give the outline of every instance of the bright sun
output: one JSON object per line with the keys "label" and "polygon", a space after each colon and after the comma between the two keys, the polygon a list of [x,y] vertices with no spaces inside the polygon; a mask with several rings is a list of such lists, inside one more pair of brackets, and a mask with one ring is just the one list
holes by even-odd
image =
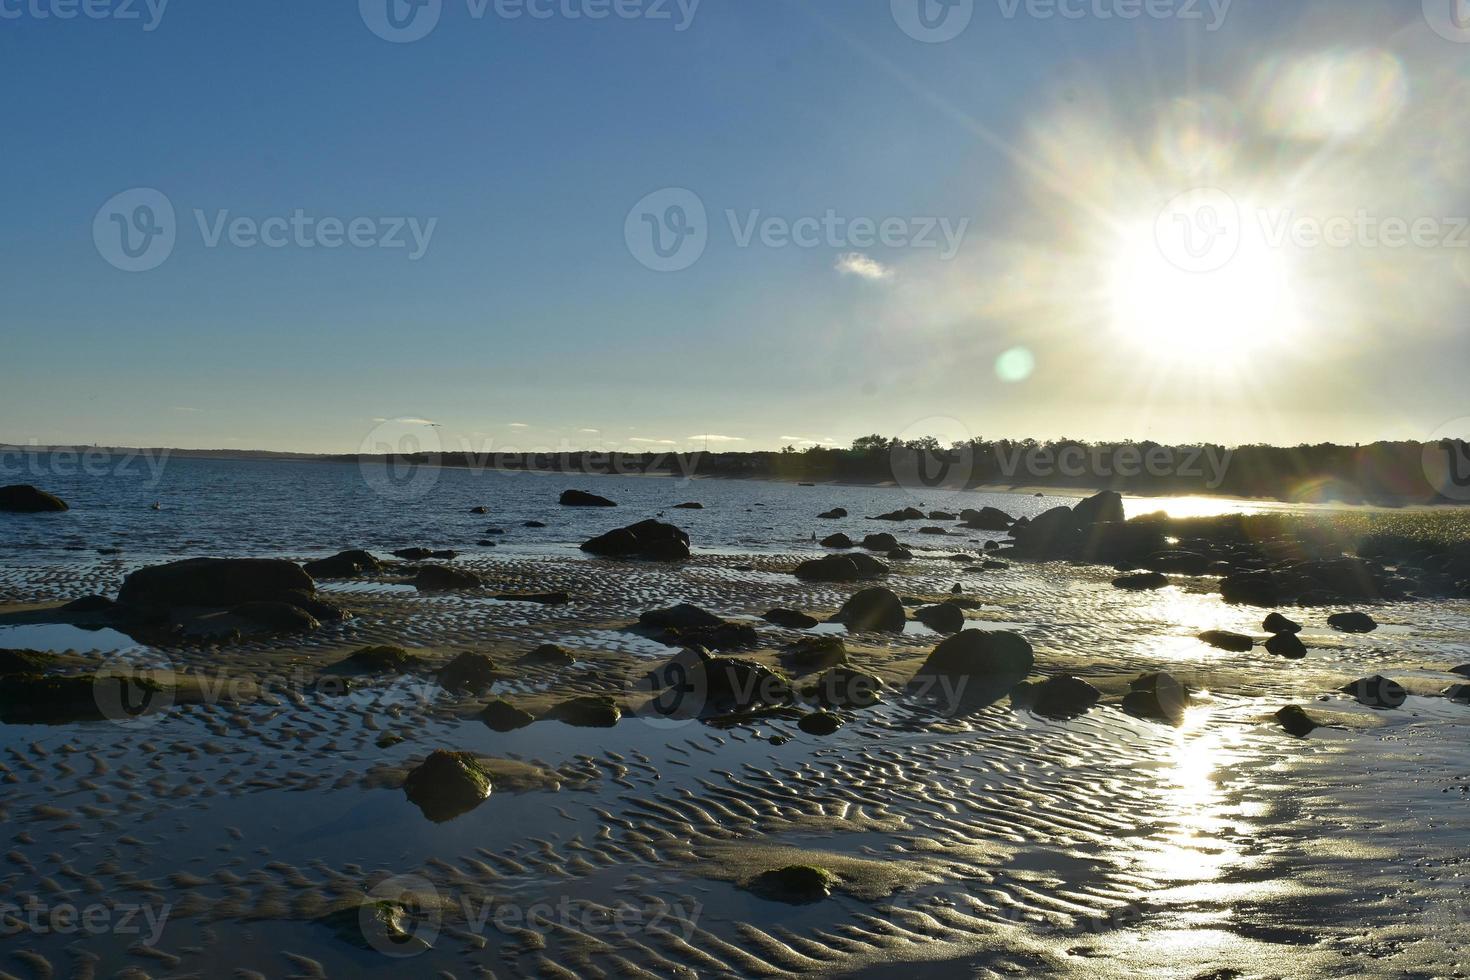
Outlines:
{"label": "bright sun", "polygon": [[1273,249],[1261,235],[1236,231],[1211,254],[1208,250],[1179,251],[1177,244],[1161,238],[1156,224],[1141,224],[1122,235],[1107,275],[1107,292],[1112,324],[1127,339],[1158,359],[1207,361],[1215,365],[1232,364],[1290,338],[1299,327],[1288,261],[1279,249]]}

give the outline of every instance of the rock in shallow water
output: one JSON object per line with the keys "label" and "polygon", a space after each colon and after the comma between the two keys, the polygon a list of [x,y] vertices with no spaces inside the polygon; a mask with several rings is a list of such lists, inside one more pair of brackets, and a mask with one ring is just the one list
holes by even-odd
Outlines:
{"label": "rock in shallow water", "polygon": [[641,558],[653,561],[678,561],[690,557],[690,539],[688,534],[678,527],[653,520],[648,520],[623,528],[614,530],[581,544],[581,550],[600,557],[621,558]]}
{"label": "rock in shallow water", "polygon": [[1398,708],[1405,702],[1407,694],[1404,688],[1396,682],[1381,675],[1374,675],[1352,682],[1339,690],[1349,695],[1363,705],[1376,708],[1391,709]]}
{"label": "rock in shallow water", "polygon": [[826,736],[834,733],[842,727],[842,720],[834,714],[827,712],[814,712],[802,716],[798,723],[798,728],[805,733],[820,736]]}
{"label": "rock in shallow water", "polygon": [[429,820],[436,823],[447,822],[479,806],[491,793],[491,778],[472,753],[437,750],[407,776],[403,788],[409,800],[419,807]]}
{"label": "rock in shallow water", "polygon": [[1327,622],[1332,628],[1341,632],[1356,634],[1364,634],[1372,632],[1378,628],[1378,624],[1370,615],[1359,612],[1350,612],[1330,615]]}
{"label": "rock in shallow water", "polygon": [[1034,685],[1023,700],[1029,701],[1030,710],[1039,715],[1050,719],[1067,720],[1081,716],[1097,704],[1101,697],[1101,692],[1090,684],[1070,675],[1059,675]]}
{"label": "rock in shallow water", "polygon": [[514,706],[501,698],[488,702],[478,716],[479,720],[493,731],[504,733],[526,727],[535,720],[531,714]]}
{"label": "rock in shallow water", "polygon": [[1218,630],[1211,630],[1200,634],[1199,639],[1203,642],[1213,647],[1231,652],[1249,652],[1254,648],[1255,642],[1252,637],[1242,634]]}
{"label": "rock in shallow water", "polygon": [[819,901],[830,896],[835,878],[831,873],[819,868],[808,866],[790,866],[766,871],[752,878],[744,887],[766,899],[792,904],[804,904]]}
{"label": "rock in shallow water", "polygon": [[850,632],[902,632],[907,621],[906,612],[900,599],[893,591],[883,588],[871,588],[860,591],[847,600],[831,621],[844,624]]}
{"label": "rock in shallow water", "polygon": [[58,497],[30,485],[13,485],[0,488],[0,511],[16,513],[32,513],[63,512],[69,509],[68,505]]}
{"label": "rock in shallow water", "polygon": [[945,634],[957,633],[964,629],[965,621],[964,611],[952,603],[946,602],[921,607],[914,612],[915,619],[937,632]]}
{"label": "rock in shallow water", "polygon": [[125,604],[177,607],[228,608],[249,602],[278,600],[282,594],[295,591],[312,594],[316,591],[314,580],[295,562],[272,559],[231,559],[197,558],[141,569],[126,577],[119,593],[119,601]]}
{"label": "rock in shallow water", "polygon": [[783,628],[798,630],[807,630],[815,627],[820,624],[817,619],[799,611],[778,608],[770,610],[762,616],[765,621]]}
{"label": "rock in shallow water", "polygon": [[346,579],[365,574],[382,572],[383,565],[375,556],[364,550],[347,550],[331,557],[306,563],[303,569],[315,579]]}
{"label": "rock in shallow water", "polygon": [[487,690],[501,675],[489,657],[478,653],[464,652],[440,669],[438,676],[439,683],[447,690],[459,693],[477,693]]}
{"label": "rock in shallow water", "polygon": [[1284,730],[1295,737],[1304,738],[1321,725],[1311,717],[1305,709],[1298,705],[1288,705],[1275,713],[1274,717]]}
{"label": "rock in shallow water", "polygon": [[849,582],[880,577],[889,573],[888,566],[866,555],[856,553],[852,554],[831,555],[801,563],[795,570],[794,575],[803,581],[824,582]]}
{"label": "rock in shallow water", "polygon": [[1302,625],[1293,621],[1279,613],[1273,612],[1267,616],[1263,623],[1263,631],[1273,634],[1280,634],[1284,633],[1297,634],[1303,630]]}
{"label": "rock in shallow water", "polygon": [[1034,665],[1034,655],[1031,645],[1018,634],[1008,631],[965,630],[941,642],[925,662],[923,670],[927,672],[1018,681],[1030,673]]}
{"label": "rock in shallow water", "polygon": [[1140,676],[1131,683],[1132,689],[1122,702],[1122,708],[1128,714],[1147,720],[1163,722],[1177,727],[1183,723],[1186,711],[1192,701],[1187,686],[1168,673],[1160,672]]}
{"label": "rock in shallow water", "polygon": [[1295,633],[1282,632],[1273,636],[1266,641],[1265,648],[1271,654],[1289,659],[1302,659],[1306,657],[1308,652],[1307,648]]}
{"label": "rock in shallow water", "polygon": [[569,507],[617,507],[616,503],[604,497],[594,494],[574,489],[569,489],[562,494],[559,501],[562,506]]}
{"label": "rock in shallow water", "polygon": [[1161,572],[1145,572],[1117,577],[1111,584],[1116,588],[1128,591],[1156,591],[1167,587],[1171,584],[1169,578]]}
{"label": "rock in shallow water", "polygon": [[614,727],[621,718],[621,709],[612,697],[603,695],[572,698],[557,705],[542,716],[542,720],[555,720],[574,727]]}
{"label": "rock in shallow water", "polygon": [[481,588],[484,583],[480,576],[470,571],[435,565],[420,566],[412,584],[418,589],[424,591],[469,591]]}

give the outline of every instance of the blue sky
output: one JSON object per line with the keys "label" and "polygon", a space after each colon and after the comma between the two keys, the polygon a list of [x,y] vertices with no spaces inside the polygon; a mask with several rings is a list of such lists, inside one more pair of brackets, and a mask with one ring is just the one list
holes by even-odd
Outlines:
{"label": "blue sky", "polygon": [[[887,0],[709,0],[659,5],[671,18],[569,19],[598,0],[558,0],[549,19],[476,14],[470,0],[443,0],[434,30],[410,44],[383,40],[356,3],[172,1],[158,17],[137,0],[138,19],[53,16],[68,0],[3,0],[0,23],[4,293],[5,383],[0,392],[0,440],[356,451],[383,420],[431,419],[452,448],[669,447],[709,434],[729,449],[846,441],[864,432],[1276,441],[1424,438],[1463,414],[1464,302],[1470,271],[1454,243],[1396,252],[1387,266],[1366,248],[1292,253],[1292,323],[1249,306],[1225,309],[1296,341],[1236,360],[1197,338],[1167,359],[1139,320],[1172,334],[1176,318],[1211,324],[1235,286],[1200,293],[1193,279],[1169,305],[1140,300],[1117,282],[1117,242],[1077,234],[1090,221],[1114,230],[1154,217],[1174,193],[1225,182],[1240,202],[1270,184],[1274,204],[1336,214],[1352,203],[1382,214],[1450,220],[1468,209],[1451,189],[1469,147],[1446,136],[1462,127],[1470,46],[1440,35],[1412,3],[1175,2],[1173,17],[1102,18],[1130,0],[1074,0],[1075,18],[1001,0],[976,0],[968,27],[942,44],[909,37]],[[175,210],[175,245],[156,269],[123,272],[97,247],[93,225],[109,200],[139,187],[158,190]],[[650,271],[625,233],[634,204],[667,187],[690,190],[705,209],[707,247],[687,269]],[[298,214],[309,222],[371,219],[370,242],[432,229],[421,248],[253,246],[250,229]],[[1232,159],[1159,177],[1161,143],[1199,152],[1195,128],[1165,140],[1160,127],[1182,101]],[[750,221],[830,215],[845,229],[800,248],[774,233],[739,241]],[[953,250],[916,246],[930,223],[964,231]],[[1326,168],[1339,192],[1329,203],[1293,198]],[[846,230],[859,219],[903,229],[885,245]],[[1253,292],[1280,263],[1274,258],[1236,283]],[[221,215],[245,229],[208,244]],[[1141,272],[1144,293],[1173,280]]]}

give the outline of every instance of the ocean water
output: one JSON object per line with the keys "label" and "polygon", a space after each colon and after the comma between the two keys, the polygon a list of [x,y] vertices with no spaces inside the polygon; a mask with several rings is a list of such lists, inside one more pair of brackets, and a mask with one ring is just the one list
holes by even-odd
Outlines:
{"label": "ocean water", "polygon": [[[858,537],[877,529],[932,546],[945,540],[916,536],[920,524],[874,523],[871,516],[908,506],[952,512],[991,505],[1019,517],[1077,501],[1078,496],[833,485],[810,487],[781,482],[514,472],[427,467],[391,474],[382,465],[330,462],[180,458],[122,461],[81,474],[79,466],[48,465],[42,456],[31,471],[7,471],[4,482],[31,482],[65,499],[73,509],[57,516],[0,514],[0,555],[82,559],[102,553],[142,560],[196,556],[315,556],[355,547],[387,552],[412,545],[474,553],[491,528],[504,530],[500,548],[560,550],[615,527],[660,515],[689,531],[696,550],[789,550],[839,530]],[[1274,505],[1205,498],[1129,499],[1129,515],[1164,509],[1193,514],[1257,509]],[[557,498],[568,488],[583,489],[617,501],[617,509],[561,508]],[[819,520],[816,515],[835,507],[846,507],[852,517],[838,521]],[[703,511],[671,509],[686,500],[705,504]],[[526,521],[541,521],[546,528],[524,528]],[[470,514],[479,505],[488,508],[488,515]]]}

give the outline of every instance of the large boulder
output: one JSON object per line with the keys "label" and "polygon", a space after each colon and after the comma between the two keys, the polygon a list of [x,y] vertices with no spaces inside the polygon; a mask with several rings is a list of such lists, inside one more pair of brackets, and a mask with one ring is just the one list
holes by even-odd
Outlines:
{"label": "large boulder", "polygon": [[197,558],[141,569],[126,577],[119,594],[119,602],[131,605],[177,607],[234,607],[245,603],[278,601],[285,594],[294,592],[315,593],[315,582],[299,565],[290,561],[271,559],[233,559]]}
{"label": "large boulder", "polygon": [[1112,585],[1116,588],[1127,591],[1156,591],[1170,586],[1170,579],[1165,575],[1158,572],[1144,572],[1125,575],[1114,579]]}
{"label": "large boulder", "polygon": [[690,557],[690,539],[688,534],[676,526],[651,519],[606,533],[581,545],[581,550],[600,557],[627,558],[641,558],[654,561],[676,561]]}
{"label": "large boulder", "polygon": [[1349,612],[1330,615],[1327,622],[1334,630],[1355,634],[1364,634],[1372,632],[1378,628],[1378,624],[1370,615],[1360,612]]}
{"label": "large boulder", "polygon": [[1407,696],[1405,689],[1398,683],[1381,675],[1375,675],[1352,682],[1339,690],[1355,698],[1359,703],[1370,707],[1391,709],[1400,707],[1405,701]]}
{"label": "large boulder", "polygon": [[1024,700],[1028,701],[1030,710],[1043,717],[1060,720],[1071,719],[1083,715],[1097,704],[1101,697],[1101,692],[1092,685],[1073,676],[1064,674],[1050,678],[1032,687]]}
{"label": "large boulder", "polygon": [[814,582],[849,582],[880,577],[888,573],[888,566],[866,555],[854,553],[830,555],[801,563],[794,573],[799,580]]}
{"label": "large boulder", "polygon": [[69,509],[68,505],[58,497],[30,485],[13,485],[0,488],[0,511],[18,513],[64,512]]}
{"label": "large boulder", "polygon": [[832,620],[843,624],[852,632],[903,632],[907,619],[905,609],[899,597],[890,590],[882,588],[870,588],[861,591],[849,598]]}
{"label": "large boulder", "polygon": [[842,519],[848,517],[849,513],[845,508],[837,507],[818,515],[819,519],[831,520]]}
{"label": "large boulder", "polygon": [[670,629],[683,630],[723,626],[726,621],[714,614],[688,603],[682,603],[672,607],[645,612],[640,616],[639,626],[650,629]]}
{"label": "large boulder", "polygon": [[467,591],[481,588],[484,583],[480,576],[467,570],[435,565],[427,565],[419,568],[412,584],[421,591]]}
{"label": "large boulder", "polygon": [[656,714],[672,718],[690,718],[790,704],[794,697],[789,682],[771,669],[755,662],[736,658],[711,656],[701,647],[692,647],[681,652],[667,663],[649,672],[645,682],[656,695],[648,707]]}
{"label": "large boulder", "polygon": [[817,619],[799,611],[781,608],[777,608],[768,611],[761,617],[767,622],[786,629],[805,630],[816,627],[820,623]]}
{"label": "large boulder", "polygon": [[1141,676],[1132,682],[1130,693],[1125,696],[1121,706],[1126,713],[1142,719],[1161,722],[1178,727],[1183,724],[1185,713],[1191,702],[1191,697],[1188,688],[1170,674],[1161,672]]}
{"label": "large boulder", "polygon": [[867,534],[862,543],[862,547],[867,550],[882,552],[890,552],[900,547],[899,543],[895,536],[886,532]]}
{"label": "large boulder", "polygon": [[1083,527],[1100,523],[1121,523],[1125,521],[1125,514],[1121,495],[1114,491],[1103,491],[1078,503],[1072,510],[1078,526]]}
{"label": "large boulder", "polygon": [[965,619],[963,610],[958,606],[949,602],[945,602],[921,607],[915,611],[914,618],[937,632],[944,634],[956,633],[964,629]]}
{"label": "large boulder", "polygon": [[820,543],[823,547],[843,550],[850,549],[854,547],[852,540],[844,533],[838,532],[823,539]]}
{"label": "large boulder", "polygon": [[698,647],[724,650],[756,646],[761,641],[758,632],[749,624],[730,622],[692,605],[682,604],[670,608],[645,612],[640,618],[637,629],[670,646]]}
{"label": "large boulder", "polygon": [[1249,636],[1228,631],[1216,630],[1210,630],[1199,634],[1199,640],[1213,647],[1231,652],[1250,652],[1254,647],[1254,639]]}
{"label": "large boulder", "polygon": [[1047,511],[1023,525],[1018,522],[1012,529],[1016,552],[1023,557],[1042,560],[1069,557],[1077,553],[1081,548],[1084,538],[1071,508],[1058,507]]}
{"label": "large boulder", "polygon": [[559,501],[562,506],[573,507],[616,507],[616,503],[604,497],[575,489],[569,489],[562,494]]}
{"label": "large boulder", "polygon": [[348,550],[331,557],[306,563],[303,568],[313,579],[339,579],[352,578],[365,574],[381,572],[383,565],[377,558],[365,550]]}
{"label": "large boulder", "polygon": [[964,526],[970,529],[989,531],[1006,531],[1015,523],[1015,519],[997,508],[986,506],[978,510],[972,509],[966,509],[961,512],[960,519]]}
{"label": "large boulder", "polygon": [[421,764],[407,775],[403,787],[408,799],[420,808],[428,819],[436,823],[449,821],[479,806],[491,794],[491,778],[476,758],[471,753],[436,750]]}
{"label": "large boulder", "polygon": [[923,668],[926,672],[1001,680],[1019,681],[1029,674],[1034,665],[1034,655],[1031,645],[1018,634],[1008,631],[965,630],[946,639],[937,646],[926,661]]}

